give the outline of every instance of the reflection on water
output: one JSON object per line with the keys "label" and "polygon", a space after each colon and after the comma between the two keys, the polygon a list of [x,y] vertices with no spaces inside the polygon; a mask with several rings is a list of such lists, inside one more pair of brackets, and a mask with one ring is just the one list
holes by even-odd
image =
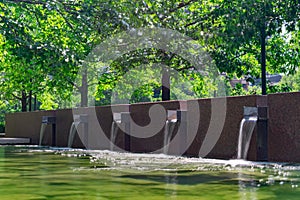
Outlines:
{"label": "reflection on water", "polygon": [[300,180],[300,165],[295,165],[280,163],[258,163],[236,160],[218,160],[169,156],[161,154],[141,154],[119,153],[108,151],[94,151],[67,149],[55,149],[20,146],[16,147],[9,146],[0,148],[0,190],[1,200],[10,199],[115,199],[215,199],[238,199],[242,200],[251,199],[298,199],[300,194],[299,186]]}
{"label": "reflection on water", "polygon": [[257,193],[257,184],[255,178],[254,178],[250,176],[245,175],[241,172],[240,171],[237,175],[238,180],[239,188],[240,199],[243,200],[256,200],[257,198],[256,191]]}

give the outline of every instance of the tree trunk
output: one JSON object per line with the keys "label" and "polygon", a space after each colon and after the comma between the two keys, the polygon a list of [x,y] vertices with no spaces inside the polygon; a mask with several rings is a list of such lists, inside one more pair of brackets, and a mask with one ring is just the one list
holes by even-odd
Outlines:
{"label": "tree trunk", "polygon": [[28,102],[29,106],[28,111],[32,111],[32,92],[31,89],[29,93]]}
{"label": "tree trunk", "polygon": [[27,99],[26,92],[24,91],[22,91],[21,106],[22,106],[21,110],[22,112],[26,112],[27,110]]}
{"label": "tree trunk", "polygon": [[266,87],[266,30],[265,19],[265,15],[262,21],[261,32],[261,73],[262,95],[266,95],[267,94]]}
{"label": "tree trunk", "polygon": [[87,74],[87,70],[85,69],[83,69],[82,78],[82,85],[80,89],[81,97],[81,107],[87,107],[88,103],[88,89]]}
{"label": "tree trunk", "polygon": [[162,73],[162,101],[166,101],[170,100],[170,74],[169,69],[163,68]]}
{"label": "tree trunk", "polygon": [[38,96],[34,95],[34,111],[38,110],[37,109],[37,97]]}

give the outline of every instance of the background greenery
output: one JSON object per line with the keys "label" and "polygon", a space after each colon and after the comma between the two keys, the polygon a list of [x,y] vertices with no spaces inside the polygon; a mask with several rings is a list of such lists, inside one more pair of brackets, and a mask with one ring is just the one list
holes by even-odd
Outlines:
{"label": "background greenery", "polygon": [[[71,107],[72,92],[75,87],[81,94],[81,106],[87,105],[86,91],[81,83],[76,82],[76,76],[78,69],[82,66],[82,62],[95,46],[107,38],[123,31],[141,27],[160,27],[175,30],[196,40],[211,57],[227,85],[227,95],[260,94],[260,86],[254,84],[256,79],[261,78],[261,40],[266,39],[267,63],[267,72],[271,74],[279,74],[284,75],[282,81],[276,85],[269,83],[268,88],[268,93],[292,91],[299,91],[300,85],[300,74],[298,70],[300,57],[299,49],[300,29],[299,31],[300,1],[254,0],[162,0],[155,1],[149,0],[51,0],[0,0],[0,9],[0,127],[4,126],[4,114],[10,112]],[[183,59],[170,53],[155,49],[141,49],[127,54],[112,63],[106,73],[102,73],[97,82],[97,91],[94,96],[97,105],[110,104],[112,91],[125,73],[144,63],[162,63],[179,72],[192,83],[190,89],[184,92],[174,89],[171,98],[189,99],[192,92],[195,97],[206,97],[210,95],[207,91],[213,89],[214,85],[209,85],[207,80],[194,70],[190,63]],[[145,84],[133,93],[129,102],[152,101],[161,100],[161,82],[143,76],[142,80]],[[252,85],[246,91],[239,83],[233,87],[229,84],[232,79],[245,79]],[[128,93],[120,88],[119,93],[128,99]],[[138,78],[131,73],[132,79]]]}

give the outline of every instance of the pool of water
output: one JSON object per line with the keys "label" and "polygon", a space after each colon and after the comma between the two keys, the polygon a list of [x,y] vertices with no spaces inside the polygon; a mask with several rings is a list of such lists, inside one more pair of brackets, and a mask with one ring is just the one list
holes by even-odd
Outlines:
{"label": "pool of water", "polygon": [[119,153],[108,151],[91,151],[74,149],[42,148],[34,146],[0,146],[0,200],[13,199],[61,199],[65,200],[86,199],[139,199],[182,199],[186,200],[205,199],[300,199],[300,164],[274,163],[259,163],[237,160],[218,160],[169,156],[158,154],[141,154]]}

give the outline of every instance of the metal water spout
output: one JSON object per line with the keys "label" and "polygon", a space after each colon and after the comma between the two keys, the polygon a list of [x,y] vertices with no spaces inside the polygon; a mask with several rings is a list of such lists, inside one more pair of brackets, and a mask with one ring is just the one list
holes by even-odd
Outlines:
{"label": "metal water spout", "polygon": [[124,150],[126,151],[130,151],[130,134],[129,136],[130,130],[130,113],[128,112],[119,112],[117,113],[113,113],[113,119],[111,127],[110,142],[110,150],[113,151],[115,146],[116,141],[118,134],[118,130],[119,132],[121,126],[124,131],[125,131],[124,144]]}
{"label": "metal water spout", "polygon": [[119,129],[119,127],[121,124],[121,113],[113,113],[113,119],[111,127],[110,142],[110,150],[112,151],[114,150],[114,146],[116,141],[117,133]]}
{"label": "metal water spout", "polygon": [[163,152],[164,154],[168,154],[169,149],[169,145],[172,137],[173,135],[174,130],[179,118],[178,117],[179,112],[176,110],[167,110],[167,118],[165,123],[164,134]]}
{"label": "metal water spout", "polygon": [[72,124],[71,125],[69,133],[68,143],[68,147],[71,148],[73,144],[74,138],[80,124],[83,124],[84,132],[83,144],[87,146],[88,140],[88,115],[86,114],[82,114],[78,115],[75,115],[73,116],[74,120]]}
{"label": "metal water spout", "polygon": [[51,124],[52,126],[52,146],[55,146],[56,144],[56,117],[54,116],[43,116],[42,119],[41,127],[40,131],[39,142],[39,146],[43,145],[42,144],[45,131],[48,124]]}
{"label": "metal water spout", "polygon": [[258,118],[258,111],[257,107],[244,107],[244,116],[240,124],[239,136],[238,143],[238,148],[237,159],[247,159],[248,151],[254,128],[255,128]]}

